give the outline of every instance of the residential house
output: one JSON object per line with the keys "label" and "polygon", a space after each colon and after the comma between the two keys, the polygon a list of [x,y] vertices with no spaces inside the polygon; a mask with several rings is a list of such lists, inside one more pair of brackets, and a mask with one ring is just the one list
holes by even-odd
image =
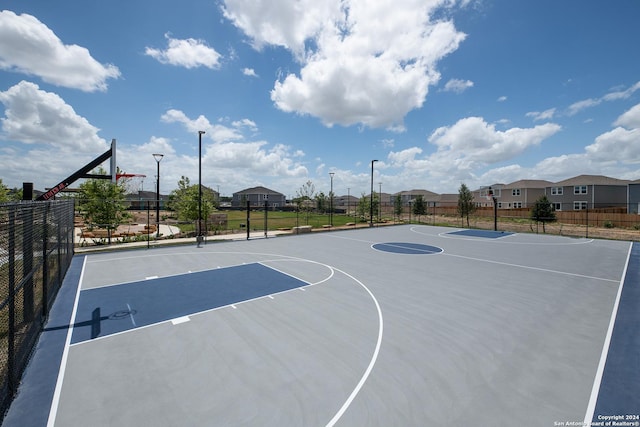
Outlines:
{"label": "residential house", "polygon": [[628,194],[627,198],[628,200],[628,213],[635,214],[640,214],[640,180],[636,180],[628,184],[628,190],[627,188]]}
{"label": "residential house", "polygon": [[489,186],[482,187],[473,191],[472,192],[474,204],[478,207],[493,207],[493,201],[492,194],[496,199],[499,204],[502,197],[502,189],[506,186],[501,183],[495,183]]}
{"label": "residential house", "polygon": [[630,181],[617,179],[599,175],[581,175],[562,181],[550,184],[545,190],[546,195],[556,211],[560,211],[609,208],[612,207],[627,208],[627,194]]}
{"label": "residential house", "polygon": [[403,207],[404,206],[409,206],[418,196],[422,196],[423,200],[426,202],[430,202],[429,206],[433,206],[433,204],[439,200],[439,195],[427,190],[414,189],[412,190],[399,192],[394,194],[392,198],[392,203],[394,203],[398,193],[401,197]]}
{"label": "residential house", "polygon": [[545,189],[553,184],[551,182],[544,180],[521,180],[505,185],[501,188],[501,195],[498,200],[498,209],[511,209],[528,208],[532,207],[539,198],[545,194]]}
{"label": "residential house", "polygon": [[261,186],[250,188],[232,194],[232,207],[241,208],[245,208],[248,201],[253,208],[264,207],[266,201],[268,207],[273,209],[276,208],[283,208],[286,204],[286,196],[283,194]]}

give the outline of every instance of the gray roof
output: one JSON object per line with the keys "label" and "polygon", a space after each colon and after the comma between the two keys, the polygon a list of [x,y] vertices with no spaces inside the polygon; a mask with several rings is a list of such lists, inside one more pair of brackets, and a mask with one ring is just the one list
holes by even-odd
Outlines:
{"label": "gray roof", "polygon": [[283,194],[267,188],[262,186],[256,186],[258,187],[254,187],[242,190],[235,193],[233,194],[273,194],[283,196]]}
{"label": "gray roof", "polygon": [[601,175],[581,175],[548,185],[551,186],[562,186],[585,185],[597,185],[620,186],[625,186],[631,181],[613,178]]}
{"label": "gray roof", "polygon": [[503,188],[543,188],[551,186],[552,182],[544,180],[529,180],[525,179],[523,180],[519,180],[505,185]]}

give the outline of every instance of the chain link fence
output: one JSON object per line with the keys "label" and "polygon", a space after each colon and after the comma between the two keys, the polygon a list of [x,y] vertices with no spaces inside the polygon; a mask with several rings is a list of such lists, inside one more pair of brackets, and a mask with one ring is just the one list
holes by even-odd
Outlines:
{"label": "chain link fence", "polygon": [[38,202],[27,201],[0,204],[0,412],[5,413],[16,391],[22,375],[46,318],[74,254],[73,230],[74,226],[74,205],[72,200],[52,201]]}

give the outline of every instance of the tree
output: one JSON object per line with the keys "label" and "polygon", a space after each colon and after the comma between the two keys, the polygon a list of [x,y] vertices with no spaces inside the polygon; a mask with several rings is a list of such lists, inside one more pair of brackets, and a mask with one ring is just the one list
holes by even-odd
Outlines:
{"label": "tree", "polygon": [[170,193],[169,198],[168,206],[171,210],[175,211],[179,221],[197,221],[200,216],[200,207],[202,212],[202,218],[205,219],[215,210],[217,205],[214,191],[210,187],[202,186],[202,199],[201,204],[198,203],[200,192],[198,183],[191,185],[188,177],[182,176],[178,183],[178,188]]}
{"label": "tree", "polygon": [[360,219],[361,222],[365,222],[368,214],[369,212],[369,198],[363,193],[362,193],[357,206],[357,214]]}
{"label": "tree", "polygon": [[301,210],[306,213],[306,224],[308,225],[310,211],[313,209],[313,201],[316,197],[315,188],[314,184],[310,180],[303,184],[297,192],[294,201],[299,211]]}
{"label": "tree", "polygon": [[543,226],[543,233],[546,233],[545,223],[550,222],[556,222],[556,215],[551,203],[548,199],[546,195],[541,195],[536,201],[531,211],[530,218],[538,223],[538,222],[542,222]]}
{"label": "tree", "polygon": [[422,195],[418,195],[414,200],[412,210],[413,210],[413,214],[417,216],[418,218],[418,222],[420,222],[420,216],[426,214],[426,205]]}
{"label": "tree", "polygon": [[[111,230],[116,228],[130,215],[126,212],[125,201],[126,184],[124,180],[114,183],[107,179],[101,179],[91,178],[79,185],[80,195],[79,206],[84,218],[88,223]],[[95,174],[102,175],[107,175],[106,171],[100,166]]]}
{"label": "tree", "polygon": [[317,212],[322,213],[326,213],[328,204],[327,201],[328,199],[326,195],[322,192],[321,192],[316,195],[315,199]]}
{"label": "tree", "polygon": [[394,200],[394,215],[395,215],[399,218],[401,218],[403,211],[402,199],[401,194],[397,194]]}
{"label": "tree", "polygon": [[8,189],[3,183],[1,177],[0,180],[0,203],[9,201],[8,190]]}
{"label": "tree", "polygon": [[466,218],[467,222],[467,227],[469,227],[469,216],[476,210],[476,206],[473,201],[473,194],[466,185],[462,183],[459,189],[459,194],[457,207],[457,211],[461,218]]}

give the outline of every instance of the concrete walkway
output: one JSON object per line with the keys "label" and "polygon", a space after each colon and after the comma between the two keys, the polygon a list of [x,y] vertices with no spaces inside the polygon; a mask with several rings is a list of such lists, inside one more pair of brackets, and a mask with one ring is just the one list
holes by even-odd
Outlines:
{"label": "concrete walkway", "polygon": [[[166,237],[167,236],[175,236],[179,235],[180,231],[178,227],[165,225],[160,224],[160,234],[165,237],[161,239],[146,241],[140,241],[124,243],[119,243],[117,238],[113,238],[111,244],[107,244],[95,245],[92,238],[81,238],[81,228],[74,228],[75,253],[79,253],[97,251],[151,247],[166,245],[197,244],[196,237]],[[247,232],[242,233],[222,234],[210,236],[206,236],[202,243],[203,245],[210,241],[222,241],[243,240],[247,240]],[[291,231],[275,230],[277,231],[268,231],[266,237],[274,237],[284,234],[291,234]],[[258,239],[265,238],[265,231],[250,232],[249,239]],[[81,246],[84,242],[87,246]]]}

